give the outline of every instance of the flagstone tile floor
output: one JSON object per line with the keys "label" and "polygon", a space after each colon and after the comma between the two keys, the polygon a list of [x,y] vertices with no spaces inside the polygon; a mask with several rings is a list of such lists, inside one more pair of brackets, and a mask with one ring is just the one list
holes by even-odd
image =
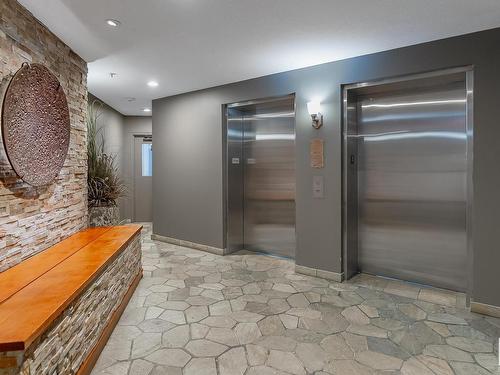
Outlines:
{"label": "flagstone tile floor", "polygon": [[142,240],[144,276],[96,364],[92,374],[131,375],[196,375],[341,374],[465,375],[482,374],[500,374],[498,363],[498,338],[500,334],[500,319],[477,315],[457,306],[459,298],[449,293],[417,290],[411,284],[391,282],[362,275],[347,283],[337,283],[318,278],[295,274],[293,261],[252,253],[242,253],[223,257],[200,251],[151,240],[151,228],[149,224],[144,227]]}

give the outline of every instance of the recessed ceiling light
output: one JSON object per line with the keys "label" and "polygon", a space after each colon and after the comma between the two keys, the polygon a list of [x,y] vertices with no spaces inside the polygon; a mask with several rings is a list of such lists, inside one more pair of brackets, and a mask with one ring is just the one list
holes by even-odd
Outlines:
{"label": "recessed ceiling light", "polygon": [[121,24],[121,22],[117,20],[111,19],[107,19],[106,22],[107,25],[113,27],[119,27]]}
{"label": "recessed ceiling light", "polygon": [[158,82],[154,81],[150,81],[146,84],[150,87],[157,87],[159,85]]}
{"label": "recessed ceiling light", "polygon": [[149,108],[143,108],[143,112],[151,112],[151,109]]}

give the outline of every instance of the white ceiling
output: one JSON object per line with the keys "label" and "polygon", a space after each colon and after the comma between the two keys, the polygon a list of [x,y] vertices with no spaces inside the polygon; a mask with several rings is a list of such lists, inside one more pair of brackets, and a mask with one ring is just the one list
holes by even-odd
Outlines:
{"label": "white ceiling", "polygon": [[[151,106],[152,99],[346,58],[500,26],[500,0],[160,0],[18,0],[75,51],[89,62],[88,90],[125,115],[144,115],[142,108]],[[121,20],[121,27],[114,29],[104,23],[107,18]],[[151,88],[145,84],[150,80],[159,81],[159,87]],[[110,78],[109,72],[117,73],[116,78]],[[137,98],[132,102],[128,102],[127,97]]]}

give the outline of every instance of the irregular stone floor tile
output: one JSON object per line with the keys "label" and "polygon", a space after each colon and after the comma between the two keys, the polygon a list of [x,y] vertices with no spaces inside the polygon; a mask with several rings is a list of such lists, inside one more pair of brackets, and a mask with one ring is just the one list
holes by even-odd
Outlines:
{"label": "irregular stone floor tile", "polygon": [[498,363],[498,337],[500,333],[500,320],[471,313],[459,306],[460,295],[362,274],[344,284],[295,273],[292,261],[249,252],[241,252],[224,257],[176,245],[151,240],[151,223],[144,223],[142,238],[144,275],[93,370],[92,375],[283,375],[290,374],[343,375],[398,374],[407,375],[500,374]]}

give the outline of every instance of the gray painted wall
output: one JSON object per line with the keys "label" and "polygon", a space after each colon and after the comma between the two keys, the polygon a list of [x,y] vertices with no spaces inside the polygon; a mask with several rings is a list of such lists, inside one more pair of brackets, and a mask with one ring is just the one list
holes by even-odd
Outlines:
{"label": "gray painted wall", "polygon": [[[222,104],[257,98],[296,93],[296,149],[297,197],[296,215],[297,245],[296,264],[341,272],[341,144],[341,85],[460,66],[474,65],[474,191],[474,208],[473,221],[474,231],[473,298],[477,301],[500,306],[500,271],[500,252],[498,228],[500,208],[500,174],[497,169],[500,158],[500,106],[497,101],[500,88],[500,29],[487,31],[311,67],[161,99],[153,100],[153,128],[155,155],[153,166],[154,233],[218,247],[224,246],[223,183],[223,145]],[[314,137],[325,138],[325,168],[318,171],[309,167],[309,140]],[[325,123],[320,130],[313,130],[305,104],[315,96],[321,99]],[[317,201],[311,197],[312,174],[325,175],[325,198]]]}
{"label": "gray painted wall", "polygon": [[152,134],[152,118],[149,116],[125,116],[108,105],[101,100],[89,93],[89,104],[96,100],[102,104],[100,108],[100,116],[97,124],[105,141],[105,151],[110,154],[115,156],[116,165],[126,186],[127,196],[123,197],[118,200],[118,205],[120,209],[120,216],[122,220],[132,220],[133,216],[134,197],[133,192],[133,142],[134,134]]}
{"label": "gray painted wall", "polygon": [[97,122],[97,126],[105,141],[105,152],[109,154],[116,155],[116,164],[119,168],[122,162],[121,157],[121,153],[123,134],[123,128],[124,116],[112,108],[96,97],[89,93],[88,98],[88,102],[91,103],[96,102],[98,106],[100,114]]}

